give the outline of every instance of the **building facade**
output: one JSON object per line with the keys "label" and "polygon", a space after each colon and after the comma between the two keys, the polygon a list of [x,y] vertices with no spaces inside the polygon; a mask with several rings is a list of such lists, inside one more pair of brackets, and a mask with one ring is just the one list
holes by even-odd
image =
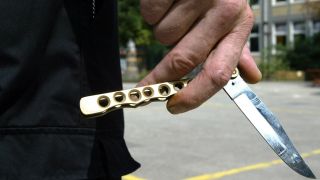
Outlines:
{"label": "building facade", "polygon": [[316,33],[320,32],[320,21],[319,14],[315,12],[320,8],[320,0],[252,0],[251,4],[255,17],[255,24],[252,30],[249,41],[250,48],[253,55],[257,60],[261,59],[262,52],[268,48],[272,48],[272,52],[275,53],[275,47],[279,45],[285,46],[289,46],[295,44],[293,43],[299,39],[302,39],[308,36],[312,36]]}

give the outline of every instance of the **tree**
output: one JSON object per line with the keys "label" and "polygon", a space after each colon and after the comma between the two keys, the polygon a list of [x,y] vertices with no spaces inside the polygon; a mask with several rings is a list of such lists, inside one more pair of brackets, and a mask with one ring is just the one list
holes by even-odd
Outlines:
{"label": "tree", "polygon": [[119,15],[118,13],[119,23],[119,42],[122,47],[126,47],[128,42],[130,38],[135,42],[139,50],[144,52],[145,65],[148,70],[152,69],[162,58],[169,48],[159,43],[154,39],[151,26],[147,25],[140,14],[139,5],[139,0],[118,0],[118,9]]}
{"label": "tree", "polygon": [[152,35],[152,31],[151,27],[146,24],[140,14],[139,7],[139,0],[118,0],[118,9],[119,15],[118,13],[119,23],[119,41],[121,46],[126,46],[127,43],[129,39],[132,39],[138,45],[146,45],[150,44],[153,39]]}
{"label": "tree", "polygon": [[296,42],[294,47],[291,48],[287,50],[286,55],[284,56],[286,60],[289,64],[292,69],[298,70],[302,70],[315,69],[320,68],[320,60],[319,62],[320,54],[320,32],[312,37],[307,37],[306,39],[302,39]]}

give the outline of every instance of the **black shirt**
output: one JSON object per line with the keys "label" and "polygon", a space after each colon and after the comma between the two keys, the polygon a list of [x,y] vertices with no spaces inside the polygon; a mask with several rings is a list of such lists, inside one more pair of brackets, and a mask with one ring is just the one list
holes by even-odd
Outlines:
{"label": "black shirt", "polygon": [[122,89],[118,50],[116,6],[116,0],[95,0],[95,8],[93,12],[92,0],[0,0],[0,179],[40,179],[44,180],[49,179],[81,179],[105,177],[109,174],[116,177],[129,173],[138,168],[139,164],[132,159],[127,149],[123,136],[124,123],[122,111],[116,111],[98,119],[84,119],[79,112],[79,99],[83,96]]}

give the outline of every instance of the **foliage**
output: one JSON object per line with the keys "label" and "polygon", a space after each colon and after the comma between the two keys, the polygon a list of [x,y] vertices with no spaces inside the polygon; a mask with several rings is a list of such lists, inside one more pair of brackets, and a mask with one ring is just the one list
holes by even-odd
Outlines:
{"label": "foliage", "polygon": [[[279,74],[279,72],[289,72],[292,70],[297,71],[301,70],[307,72],[315,70],[320,69],[320,32],[312,37],[308,37],[296,40],[295,45],[285,46],[278,46],[274,48],[269,48],[262,51],[261,58],[262,58],[259,64],[259,67],[263,74],[263,78],[268,80],[270,79],[274,79],[275,75]],[[272,49],[275,49],[275,53],[272,53]]]}
{"label": "foliage", "polygon": [[304,70],[311,69],[320,68],[320,32],[312,37],[307,37],[307,38],[296,41],[295,45],[287,50],[285,56],[284,55],[284,60],[288,62],[291,68],[295,70]]}
{"label": "foliage", "polygon": [[149,70],[155,67],[156,64],[161,60],[164,55],[168,50],[168,48],[156,41],[153,35],[152,27],[145,23],[145,22],[140,14],[139,5],[139,0],[118,0],[119,24],[119,42],[122,47],[126,47],[128,42],[131,38],[136,44],[138,49],[143,51],[143,58],[145,59],[146,67]]}
{"label": "foliage", "polygon": [[260,70],[261,70],[263,77],[263,79],[265,79],[269,80],[276,72],[285,70],[289,70],[289,65],[285,58],[287,49],[283,46],[277,46],[276,48],[275,46],[276,52],[277,53],[271,53],[271,52],[273,48],[268,48],[262,51],[262,58],[259,64],[258,65]]}
{"label": "foliage", "polygon": [[119,41],[121,46],[125,46],[129,39],[133,39],[137,45],[146,45],[150,44],[153,39],[152,35],[152,31],[151,27],[146,24],[140,14],[139,7],[139,0],[118,0],[118,4],[119,32]]}
{"label": "foliage", "polygon": [[145,59],[147,59],[146,64],[146,68],[149,70],[153,69],[159,62],[164,56],[167,53],[168,49],[166,46],[164,46],[157,42],[154,42],[150,44],[151,45],[145,47]]}

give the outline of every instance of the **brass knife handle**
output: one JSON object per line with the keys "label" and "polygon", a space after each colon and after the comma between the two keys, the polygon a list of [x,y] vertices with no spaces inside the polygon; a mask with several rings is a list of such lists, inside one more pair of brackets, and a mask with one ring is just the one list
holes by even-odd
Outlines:
{"label": "brass knife handle", "polygon": [[171,82],[167,82],[151,85],[140,87],[124,90],[112,92],[89,96],[81,98],[80,103],[80,109],[82,114],[86,117],[96,117],[101,116],[115,110],[123,108],[135,108],[143,105],[148,103],[152,101],[165,101],[173,95],[183,88],[187,86],[187,84],[191,80],[187,79],[183,80]]}

